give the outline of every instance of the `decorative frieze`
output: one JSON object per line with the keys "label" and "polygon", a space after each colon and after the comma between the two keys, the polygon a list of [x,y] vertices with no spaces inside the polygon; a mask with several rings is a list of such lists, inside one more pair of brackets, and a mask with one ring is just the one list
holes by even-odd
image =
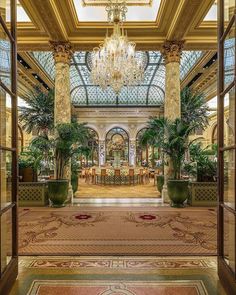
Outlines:
{"label": "decorative frieze", "polygon": [[164,58],[166,64],[174,62],[176,62],[180,63],[181,56],[183,48],[183,41],[166,41],[163,46],[161,52]]}

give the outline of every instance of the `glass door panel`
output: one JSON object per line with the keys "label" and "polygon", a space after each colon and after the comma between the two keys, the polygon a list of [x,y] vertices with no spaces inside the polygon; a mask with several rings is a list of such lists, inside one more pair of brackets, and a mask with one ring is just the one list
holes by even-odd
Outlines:
{"label": "glass door panel", "polygon": [[225,151],[224,156],[224,204],[229,207],[233,209],[235,209],[235,150],[227,150],[229,151]]}
{"label": "glass door panel", "polygon": [[224,123],[225,121],[224,128],[224,146],[231,146],[235,144],[235,87],[232,87],[224,96],[223,100],[224,102]]}
{"label": "glass door panel", "polygon": [[229,31],[226,36],[223,44],[224,46],[224,84],[225,88],[231,84],[234,80],[235,59],[235,51],[234,53],[235,45],[235,20],[230,27]]}
{"label": "glass door panel", "polygon": [[224,256],[224,260],[232,271],[235,272],[235,215],[227,210],[225,208],[223,213],[224,217],[224,250],[223,248]]}
{"label": "glass door panel", "polygon": [[0,86],[0,294],[8,294],[17,276],[18,270],[17,234],[17,181],[18,177],[17,172],[17,145],[18,141],[17,136],[17,114],[16,69],[16,0],[0,1]]}
{"label": "glass door panel", "polygon": [[5,272],[4,271],[11,261],[13,257],[12,249],[13,247],[12,242],[12,209],[8,210],[1,216],[1,263],[1,273]]}

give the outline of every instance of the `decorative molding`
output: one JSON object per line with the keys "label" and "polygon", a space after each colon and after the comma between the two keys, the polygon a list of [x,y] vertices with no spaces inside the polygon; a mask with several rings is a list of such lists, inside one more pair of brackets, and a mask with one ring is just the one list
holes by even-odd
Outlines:
{"label": "decorative molding", "polygon": [[166,41],[163,46],[161,52],[164,58],[166,64],[173,62],[176,62],[180,63],[181,56],[183,48],[184,41]]}
{"label": "decorative molding", "polygon": [[70,64],[70,63],[73,53],[72,47],[70,42],[58,42],[50,41],[50,45],[53,51],[53,55],[54,57],[55,63],[63,63]]}

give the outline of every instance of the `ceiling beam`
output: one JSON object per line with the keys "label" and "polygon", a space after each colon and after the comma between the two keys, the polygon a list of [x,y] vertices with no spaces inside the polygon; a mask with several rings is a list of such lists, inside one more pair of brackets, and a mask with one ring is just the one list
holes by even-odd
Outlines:
{"label": "ceiling beam", "polygon": [[57,2],[59,1],[53,0],[30,0],[32,1],[25,0],[21,0],[21,3],[25,10],[30,14],[34,13],[37,17],[38,25],[43,28],[43,29],[48,35],[50,39],[51,40],[56,41],[60,40],[61,41],[67,41],[68,37],[66,28],[66,24],[62,20],[59,12]]}
{"label": "ceiling beam", "polygon": [[199,21],[199,11],[202,11],[206,13],[208,10],[210,5],[214,3],[214,0],[181,0],[177,1],[174,1],[179,3],[175,5],[176,11],[174,17],[169,26],[169,29],[166,35],[167,40],[183,40],[188,34],[188,33],[192,27],[194,22]]}

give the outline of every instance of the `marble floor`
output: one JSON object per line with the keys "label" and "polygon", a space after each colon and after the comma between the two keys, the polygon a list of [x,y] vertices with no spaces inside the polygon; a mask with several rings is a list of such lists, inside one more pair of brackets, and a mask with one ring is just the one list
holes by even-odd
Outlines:
{"label": "marble floor", "polygon": [[19,267],[19,275],[10,295],[75,295],[77,294],[84,295],[146,295],[226,295],[217,277],[216,264],[216,257],[126,257],[77,257],[52,257],[38,256],[36,257],[21,257]]}
{"label": "marble floor", "polygon": [[76,192],[74,200],[79,199],[102,198],[141,198],[145,199],[146,198],[151,198],[160,199],[160,193],[158,192],[153,179],[150,179],[150,182],[145,184],[131,185],[106,185],[86,183],[84,178],[79,179],[79,184],[78,191]]}

